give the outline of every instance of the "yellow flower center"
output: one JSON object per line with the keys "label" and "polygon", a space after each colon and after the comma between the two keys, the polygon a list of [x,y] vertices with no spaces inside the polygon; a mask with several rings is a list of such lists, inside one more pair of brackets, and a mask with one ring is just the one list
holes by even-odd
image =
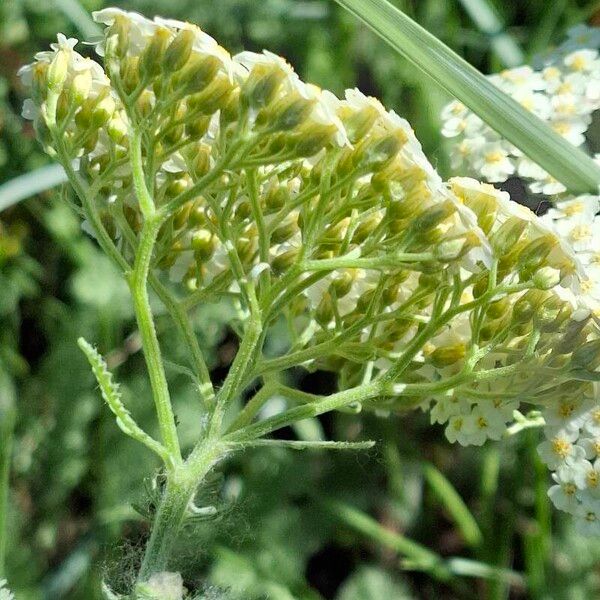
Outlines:
{"label": "yellow flower center", "polygon": [[582,224],[575,227],[571,230],[570,235],[571,239],[575,241],[580,241],[591,237],[592,231],[591,226],[586,224]]}
{"label": "yellow flower center", "polygon": [[554,438],[552,441],[552,449],[554,453],[563,459],[569,456],[571,452],[572,448],[572,444],[566,440],[562,438]]}
{"label": "yellow flower center", "polygon": [[597,472],[594,468],[587,473],[586,478],[587,486],[591,488],[596,488],[600,482],[600,479],[598,471]]}

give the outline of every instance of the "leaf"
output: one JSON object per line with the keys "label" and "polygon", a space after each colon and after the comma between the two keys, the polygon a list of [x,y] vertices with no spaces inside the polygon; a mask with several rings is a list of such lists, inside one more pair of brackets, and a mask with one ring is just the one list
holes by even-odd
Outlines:
{"label": "leaf", "polygon": [[39,193],[50,189],[64,182],[68,179],[61,165],[49,165],[35,170],[20,176],[13,178],[0,186],[0,212],[19,202]]}
{"label": "leaf", "polygon": [[478,71],[439,40],[386,0],[335,0],[341,5],[363,21],[391,46],[469,108],[495,130],[574,193],[597,193],[600,182],[600,168],[590,157],[557,134],[547,125],[498,88]]}
{"label": "leaf", "polygon": [[104,399],[115,416],[117,424],[123,432],[146,446],[161,457],[166,463],[170,463],[170,455],[166,448],[150,436],[139,427],[122,402],[118,384],[114,383],[110,372],[104,360],[94,347],[89,344],[84,338],[80,337],[78,341],[78,345],[87,357]]}

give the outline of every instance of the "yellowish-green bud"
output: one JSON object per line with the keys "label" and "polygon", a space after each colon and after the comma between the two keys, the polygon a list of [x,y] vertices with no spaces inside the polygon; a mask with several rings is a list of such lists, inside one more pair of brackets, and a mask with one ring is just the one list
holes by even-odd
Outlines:
{"label": "yellowish-green bud", "polygon": [[298,257],[300,253],[299,249],[293,248],[278,255],[272,260],[271,265],[273,271],[277,276],[283,273],[297,262]]}
{"label": "yellowish-green bud", "polygon": [[69,59],[69,53],[65,50],[59,50],[48,67],[47,76],[47,84],[49,91],[57,95],[62,91],[68,73]]}
{"label": "yellowish-green bud", "polygon": [[509,253],[514,247],[521,237],[527,226],[527,222],[522,219],[512,217],[507,220],[491,237],[492,246],[500,256]]}
{"label": "yellowish-green bud", "polygon": [[354,273],[348,270],[343,272],[334,279],[331,284],[330,288],[337,298],[342,298],[347,295],[350,291],[352,287],[354,280]]}
{"label": "yellowish-green bud", "polygon": [[202,91],[213,81],[221,67],[221,63],[216,57],[210,56],[201,56],[194,55],[188,61],[184,68],[180,71],[176,77],[176,81],[175,88],[182,93],[189,94],[196,94]]}
{"label": "yellowish-green bud", "polygon": [[171,42],[165,52],[162,68],[165,74],[169,75],[181,69],[187,62],[191,55],[193,45],[195,37],[193,32],[188,29],[182,29]]}
{"label": "yellowish-green bud", "polygon": [[211,232],[205,229],[195,230],[192,236],[191,245],[197,260],[204,261],[209,259],[213,254],[216,248],[216,241]]}
{"label": "yellowish-green bud", "polygon": [[165,28],[158,28],[143,51],[140,58],[140,72],[143,78],[154,78],[161,72],[161,64],[170,40],[171,34],[169,30]]}
{"label": "yellowish-green bud", "polygon": [[437,368],[443,368],[452,365],[465,358],[467,349],[464,343],[457,344],[446,346],[442,346],[435,349],[429,356],[431,363]]}
{"label": "yellowish-green bud", "polygon": [[255,109],[260,109],[270,104],[274,97],[281,83],[286,76],[283,70],[275,65],[260,64],[256,64],[248,76],[242,87],[240,99],[249,106]]}
{"label": "yellowish-green bud", "polygon": [[70,95],[70,101],[73,106],[81,106],[88,96],[92,86],[92,76],[90,70],[84,70],[73,78],[69,89]]}
{"label": "yellowish-green bud", "polygon": [[292,237],[298,232],[298,228],[297,219],[292,216],[292,217],[288,219],[288,222],[281,225],[274,230],[271,235],[271,242],[275,244],[279,244],[284,242],[288,240]]}
{"label": "yellowish-green bud", "polygon": [[333,318],[334,317],[333,302],[331,295],[327,292],[325,292],[315,311],[315,319],[322,327],[326,328]]}
{"label": "yellowish-green bud", "polygon": [[561,277],[560,275],[560,271],[551,267],[544,267],[537,270],[533,275],[532,282],[537,289],[544,290],[549,290],[557,286],[560,282]]}
{"label": "yellowish-green bud", "polygon": [[108,135],[117,145],[126,140],[128,132],[128,128],[121,116],[115,113],[112,118],[108,122],[106,128]]}
{"label": "yellowish-green bud", "polygon": [[94,107],[92,114],[92,124],[96,127],[101,127],[107,123],[114,113],[116,108],[115,102],[111,96],[106,96]]}

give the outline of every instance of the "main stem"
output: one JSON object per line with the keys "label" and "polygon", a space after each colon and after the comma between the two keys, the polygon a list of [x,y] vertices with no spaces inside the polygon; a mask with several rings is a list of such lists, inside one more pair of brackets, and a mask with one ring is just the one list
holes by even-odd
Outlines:
{"label": "main stem", "polygon": [[217,444],[211,440],[207,440],[198,446],[185,462],[177,468],[167,473],[167,481],[155,517],[150,538],[147,544],[142,564],[138,576],[138,583],[147,581],[152,575],[166,570],[174,547],[177,542],[185,517],[188,506],[192,503],[198,486],[212,468],[222,452]]}
{"label": "main stem", "polygon": [[181,463],[181,454],[174,415],[172,408],[161,351],[158,341],[148,295],[148,278],[154,245],[161,223],[160,219],[155,216],[147,218],[142,230],[133,270],[128,278],[134,305],[134,310],[138,326],[157,413],[161,435],[164,444],[173,458],[174,463]]}

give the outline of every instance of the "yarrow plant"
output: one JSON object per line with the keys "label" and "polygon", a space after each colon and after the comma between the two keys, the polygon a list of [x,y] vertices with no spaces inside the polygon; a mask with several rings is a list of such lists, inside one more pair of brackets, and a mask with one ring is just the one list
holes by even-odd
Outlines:
{"label": "yarrow plant", "polygon": [[[105,26],[103,40],[95,47],[101,63],[79,55],[75,40],[62,37],[20,72],[32,95],[23,108],[46,151],[64,165],[85,227],[122,272],[130,288],[161,435],[157,440],[139,426],[129,412],[101,355],[83,338],[79,342],[90,363],[103,396],[123,432],[142,443],[162,460],[162,487],[143,561],[131,594],[141,598],[182,598],[182,578],[168,569],[184,522],[207,509],[196,506],[196,493],[209,472],[230,454],[258,444],[353,449],[369,447],[373,442],[312,442],[269,439],[271,431],[332,410],[403,412],[420,407],[430,411],[432,422],[444,424],[449,441],[475,445],[504,437],[524,406],[542,408],[551,436],[540,451],[558,481],[550,496],[591,531],[600,530],[600,473],[592,461],[599,452],[600,415],[595,382],[600,361],[600,342],[590,282],[591,264],[552,221],[542,219],[490,185],[463,177],[444,182],[428,161],[407,121],[357,90],[347,90],[343,99],[300,80],[286,60],[270,53],[243,52],[233,57],[196,25],[156,17],[153,21],[112,7],[93,14]],[[204,414],[201,437],[189,454],[182,453],[149,298],[151,288],[171,316],[186,347]],[[187,313],[206,302],[233,303],[239,348],[223,384],[215,388]],[[328,396],[313,395],[282,384],[281,373],[295,367],[331,371],[339,390]],[[264,342],[276,324],[287,326],[286,350],[277,355],[267,355]],[[274,394],[285,399],[287,406],[275,415],[261,410]],[[597,211],[596,198],[583,201],[582,215]],[[248,389],[258,389],[244,405],[240,400]]]}

